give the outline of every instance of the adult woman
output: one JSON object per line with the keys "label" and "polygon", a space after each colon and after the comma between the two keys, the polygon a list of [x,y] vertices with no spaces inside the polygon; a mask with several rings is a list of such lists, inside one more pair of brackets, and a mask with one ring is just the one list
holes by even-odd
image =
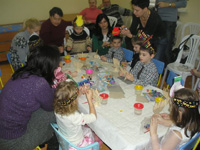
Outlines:
{"label": "adult woman", "polygon": [[28,58],[27,64],[23,67],[19,69],[13,74],[12,79],[9,80],[3,89],[0,98],[0,145],[1,149],[12,150],[23,150],[34,149],[38,145],[48,140],[53,136],[53,132],[50,126],[50,122],[55,122],[55,117],[53,111],[53,104],[54,90],[50,87],[53,83],[54,75],[54,70],[59,66],[60,58],[60,54],[58,48],[49,46],[39,46],[41,47],[36,47]]}
{"label": "adult woman", "polygon": [[111,38],[112,29],[110,25],[108,17],[104,14],[100,14],[99,16],[98,14],[96,21],[96,26],[95,24],[96,29],[94,34],[92,38],[93,46],[93,50],[94,52],[98,51],[99,56],[107,54],[110,47],[110,36]]}
{"label": "adult woman", "polygon": [[84,25],[89,28],[91,36],[92,38],[92,34],[93,34],[96,21],[97,16],[102,13],[102,10],[97,8],[96,5],[97,5],[97,1],[95,0],[88,0],[89,4],[89,8],[85,8],[85,9],[81,11],[80,15],[82,15],[84,20]]}
{"label": "adult woman", "polygon": [[35,18],[31,18],[27,20],[26,20],[23,25],[23,31],[16,34],[12,41],[10,49],[11,57],[11,63],[13,67],[14,70],[16,70],[21,67],[21,63],[24,62],[26,62],[27,56],[29,53],[29,48],[28,44],[30,35],[34,33],[34,32],[38,34],[39,36],[39,33],[41,26],[40,22],[36,19]]}
{"label": "adult woman", "polygon": [[154,47],[157,49],[157,53],[155,57],[156,58],[162,61],[164,61],[164,58],[167,41],[166,37],[166,32],[161,20],[158,14],[157,13],[153,11],[148,9],[149,4],[149,0],[132,0],[131,3],[132,3],[133,13],[133,20],[131,25],[130,30],[126,29],[123,25],[121,28],[122,29],[121,32],[122,34],[126,35],[126,44],[128,49],[132,49],[131,40],[132,36],[137,34],[139,30],[141,30],[146,34],[150,36],[152,35],[154,37],[150,40]]}

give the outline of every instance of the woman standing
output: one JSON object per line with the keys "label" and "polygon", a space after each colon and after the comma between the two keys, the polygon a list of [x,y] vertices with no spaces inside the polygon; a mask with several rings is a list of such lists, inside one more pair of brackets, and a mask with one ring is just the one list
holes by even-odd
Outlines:
{"label": "woman standing", "polygon": [[60,54],[58,48],[49,46],[39,46],[41,47],[36,47],[28,58],[27,64],[23,67],[19,69],[13,74],[12,79],[9,80],[3,89],[0,95],[0,145],[1,149],[10,150],[30,150],[50,139],[53,135],[53,131],[50,126],[50,122],[55,122],[55,117],[53,111],[53,106],[54,90],[50,87],[53,83],[54,75],[54,70],[59,66],[60,58]]}
{"label": "woman standing", "polygon": [[112,33],[112,29],[110,25],[108,17],[104,14],[101,14],[97,16],[96,23],[96,27],[95,25],[96,29],[95,32],[92,38],[93,46],[93,50],[94,52],[98,51],[99,56],[107,54],[110,47],[110,40],[111,40],[110,38]]}
{"label": "woman standing", "polygon": [[153,37],[152,38],[151,40],[150,40],[152,44],[156,49],[157,53],[155,57],[157,59],[164,61],[165,52],[167,41],[166,36],[166,32],[161,19],[158,14],[154,11],[148,9],[149,5],[149,0],[132,0],[131,2],[133,10],[133,18],[130,30],[128,29],[124,26],[121,27],[121,33],[126,36],[126,44],[128,49],[132,49],[131,38],[138,33],[139,30],[141,30],[146,34]]}
{"label": "woman standing", "polygon": [[28,44],[30,36],[35,32],[35,33],[39,35],[39,33],[41,26],[40,22],[36,19],[35,18],[31,18],[27,20],[26,20],[23,25],[23,32],[18,32],[20,33],[16,34],[12,41],[10,49],[11,57],[11,62],[12,66],[15,71],[19,68],[21,67],[21,63],[24,62],[26,62],[27,57],[29,53],[29,48]]}

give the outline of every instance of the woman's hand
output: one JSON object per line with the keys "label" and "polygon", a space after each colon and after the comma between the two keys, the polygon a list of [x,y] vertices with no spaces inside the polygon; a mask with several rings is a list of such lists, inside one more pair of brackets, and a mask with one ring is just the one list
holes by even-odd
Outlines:
{"label": "woman's hand", "polygon": [[72,49],[72,47],[67,47],[67,51],[71,51]]}
{"label": "woman's hand", "polygon": [[103,56],[100,56],[101,60],[106,62],[107,61],[107,57]]}
{"label": "woman's hand", "polygon": [[134,81],[134,77],[133,74],[127,72],[125,76],[125,79],[127,79],[131,81]]}
{"label": "woman's hand", "polygon": [[157,128],[158,124],[157,119],[153,116],[152,115],[150,126],[150,132],[151,136],[153,136],[157,135]]}
{"label": "woman's hand", "polygon": [[132,35],[130,31],[126,26],[122,25],[120,28],[121,34],[126,36],[130,38],[132,38]]}
{"label": "woman's hand", "polygon": [[159,2],[157,3],[158,7],[162,8],[165,7],[172,7],[168,5],[170,4],[167,2]]}
{"label": "woman's hand", "polygon": [[109,47],[110,46],[110,42],[106,41],[104,43],[103,41],[102,47]]}

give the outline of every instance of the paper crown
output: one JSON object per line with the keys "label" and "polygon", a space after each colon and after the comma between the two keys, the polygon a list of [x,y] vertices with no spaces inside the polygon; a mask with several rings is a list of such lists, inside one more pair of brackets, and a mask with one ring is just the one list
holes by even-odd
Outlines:
{"label": "paper crown", "polygon": [[151,45],[150,41],[149,41],[153,36],[154,35],[150,35],[144,34],[146,33],[141,30],[138,30],[137,37],[144,40],[143,44],[142,45],[147,48],[151,48],[150,49],[153,54],[155,54],[155,50],[154,49]]}
{"label": "paper crown", "polygon": [[184,100],[179,98],[174,97],[173,100],[173,101],[178,107],[193,108],[198,108],[199,106],[199,101]]}
{"label": "paper crown", "polygon": [[113,27],[112,35],[119,35],[120,33],[119,27]]}
{"label": "paper crown", "polygon": [[82,15],[77,15],[75,23],[76,26],[80,27],[84,25],[84,21],[83,20]]}

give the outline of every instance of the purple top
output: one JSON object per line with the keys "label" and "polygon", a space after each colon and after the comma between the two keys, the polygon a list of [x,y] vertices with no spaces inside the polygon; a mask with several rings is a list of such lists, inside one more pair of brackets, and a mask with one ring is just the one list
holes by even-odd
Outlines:
{"label": "purple top", "polygon": [[21,78],[14,80],[9,80],[3,89],[1,94],[0,95],[0,138],[7,139],[13,139],[17,138],[21,136],[25,133],[27,128],[27,124],[31,117],[32,113],[40,108],[41,108],[47,111],[53,111],[53,103],[54,91],[50,86],[48,82],[42,77],[36,76],[37,75],[32,75],[27,78]]}

